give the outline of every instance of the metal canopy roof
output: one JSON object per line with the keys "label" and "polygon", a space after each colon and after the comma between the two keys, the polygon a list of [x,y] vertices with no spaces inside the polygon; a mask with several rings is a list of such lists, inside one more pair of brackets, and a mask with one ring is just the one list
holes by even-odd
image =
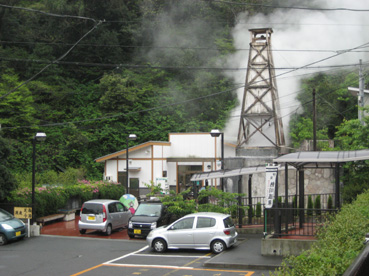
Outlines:
{"label": "metal canopy roof", "polygon": [[369,149],[363,149],[365,150],[343,151],[333,151],[299,152],[287,154],[274,159],[273,158],[273,162],[282,163],[297,163],[301,164],[312,163],[341,163],[355,161],[365,160],[369,160]]}
{"label": "metal canopy roof", "polygon": [[[280,163],[288,163],[294,166],[300,166],[313,163],[315,167],[324,167],[328,164],[337,163],[343,163],[347,162],[365,160],[369,160],[369,149],[363,149],[365,150],[345,151],[335,151],[299,152],[287,154],[274,159],[273,158],[273,162]],[[242,168],[230,170],[223,170],[199,173],[193,175],[190,180],[193,181],[200,181],[208,179],[233,177],[240,175],[259,173],[265,173],[266,169],[266,166],[259,166],[257,167],[252,167]],[[278,170],[283,170],[286,168],[283,166],[279,166]],[[288,169],[294,169],[289,166]]]}
{"label": "metal canopy roof", "polygon": [[[231,177],[248,174],[261,173],[265,173],[266,171],[266,166],[260,166],[256,167],[252,167],[242,168],[230,170],[223,170],[207,172],[199,173],[192,175],[190,181],[200,181],[208,179],[223,178]],[[284,169],[284,167],[279,167],[278,170],[280,170]]]}

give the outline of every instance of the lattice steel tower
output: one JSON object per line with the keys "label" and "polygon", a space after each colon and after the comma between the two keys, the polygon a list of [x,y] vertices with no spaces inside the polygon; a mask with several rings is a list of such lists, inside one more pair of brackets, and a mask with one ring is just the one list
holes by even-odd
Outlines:
{"label": "lattice steel tower", "polygon": [[264,28],[260,29],[249,29],[251,38],[245,88],[244,90],[241,114],[238,137],[238,147],[277,147],[279,152],[281,147],[285,146],[283,127],[281,116],[279,115],[280,111],[279,100],[276,82],[273,58],[271,48],[271,35],[274,31],[269,28]]}

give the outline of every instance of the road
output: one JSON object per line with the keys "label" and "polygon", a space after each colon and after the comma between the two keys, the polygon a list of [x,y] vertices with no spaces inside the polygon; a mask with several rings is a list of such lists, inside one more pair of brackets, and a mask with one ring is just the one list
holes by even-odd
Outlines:
{"label": "road", "polygon": [[251,276],[268,275],[268,271],[221,269],[204,267],[202,264],[214,256],[208,251],[184,250],[172,250],[162,254],[155,253],[147,247],[145,240],[111,240],[91,238],[80,238],[42,235],[42,236],[29,238],[0,247],[0,267],[1,275],[16,276],[70,275],[74,276],[81,275],[85,276],[116,275],[165,276]]}

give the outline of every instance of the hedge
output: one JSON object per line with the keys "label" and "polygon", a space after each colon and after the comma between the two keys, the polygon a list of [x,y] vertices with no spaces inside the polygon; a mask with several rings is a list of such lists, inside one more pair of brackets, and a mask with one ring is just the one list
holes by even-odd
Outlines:
{"label": "hedge", "polygon": [[[82,203],[85,201],[93,199],[118,199],[125,194],[125,187],[119,183],[105,182],[101,181],[92,183],[88,181],[79,181],[78,184],[65,186],[52,186],[36,187],[35,190],[36,217],[40,217],[57,213],[59,209],[63,209],[66,208],[69,199],[76,198]],[[8,199],[9,202],[11,202],[16,206],[31,206],[32,200],[32,193],[31,188],[28,187],[13,191]]]}

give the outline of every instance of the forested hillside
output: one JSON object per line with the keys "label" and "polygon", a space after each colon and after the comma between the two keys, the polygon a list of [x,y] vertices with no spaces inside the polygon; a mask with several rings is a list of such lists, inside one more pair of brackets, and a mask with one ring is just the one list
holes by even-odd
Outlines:
{"label": "forested hillside", "polygon": [[37,144],[38,162],[38,171],[72,168],[84,168],[89,177],[101,177],[102,168],[94,162],[96,158],[125,148],[126,136],[130,133],[134,133],[139,137],[135,144],[153,140],[167,140],[169,132],[204,132],[223,127],[230,111],[237,103],[233,82],[218,69],[224,55],[233,51],[231,32],[237,13],[252,8],[243,6],[230,8],[223,4],[205,1],[113,0],[106,1],[92,0],[85,1],[81,0],[72,1],[60,0],[20,1],[5,0],[0,7],[0,62],[0,112],[1,134],[8,141],[13,153],[8,161],[12,173],[31,172],[32,137],[39,131],[47,133],[47,142]]}

